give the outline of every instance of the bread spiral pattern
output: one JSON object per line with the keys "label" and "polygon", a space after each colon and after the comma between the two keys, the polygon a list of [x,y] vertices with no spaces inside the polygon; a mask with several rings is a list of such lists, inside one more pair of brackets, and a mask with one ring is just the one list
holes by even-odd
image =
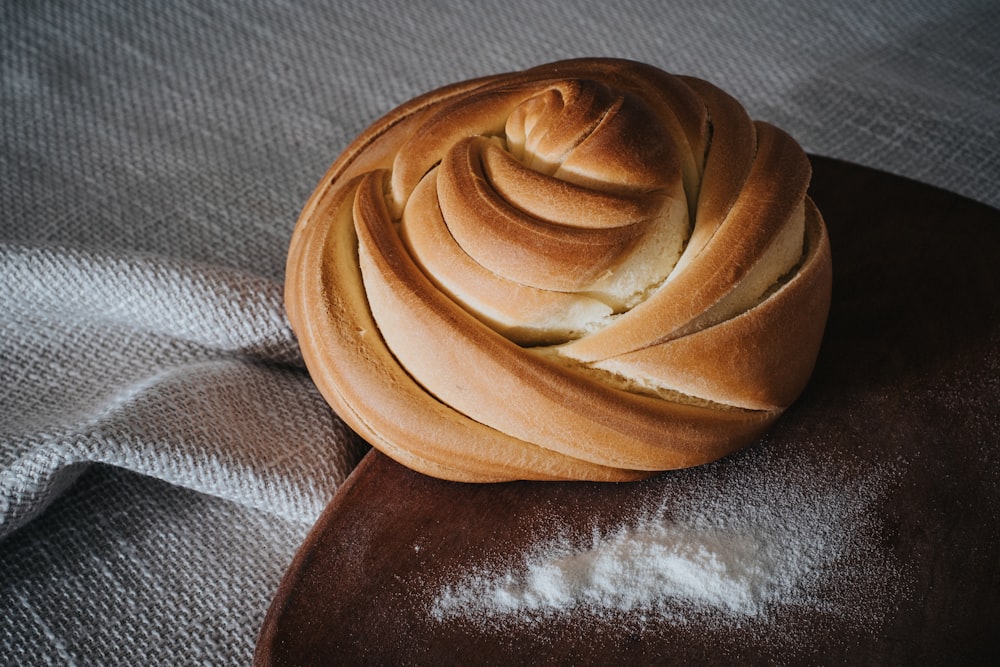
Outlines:
{"label": "bread spiral pattern", "polygon": [[801,393],[814,367],[829,307],[832,262],[824,223],[806,192],[811,172],[807,156],[793,139],[771,125],[751,120],[739,102],[709,83],[630,61],[583,58],[451,85],[409,101],[374,123],[336,160],[304,209],[292,239],[286,279],[286,305],[311,375],[335,411],[372,445],[409,467],[445,479],[482,482],[521,479],[629,480],[718,459],[757,439]]}

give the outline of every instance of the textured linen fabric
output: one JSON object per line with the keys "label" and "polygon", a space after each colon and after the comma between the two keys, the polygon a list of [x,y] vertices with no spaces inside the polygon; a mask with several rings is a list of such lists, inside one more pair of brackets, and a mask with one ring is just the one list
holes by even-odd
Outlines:
{"label": "textured linen fabric", "polygon": [[1000,207],[1000,14],[993,0],[869,2],[503,2],[495,6],[464,2],[63,2],[7,0],[0,7],[0,664],[248,664],[269,599],[311,523],[366,450],[328,409],[308,378],[281,305],[285,253],[297,213],[329,164],[356,134],[383,113],[416,94],[453,81],[579,56],[623,56],[710,80],[743,101],[751,115],[789,130],[807,150],[904,175]]}

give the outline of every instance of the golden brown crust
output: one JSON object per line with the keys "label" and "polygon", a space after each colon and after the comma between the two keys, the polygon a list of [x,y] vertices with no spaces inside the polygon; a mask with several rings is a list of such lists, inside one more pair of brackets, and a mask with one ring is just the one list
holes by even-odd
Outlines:
{"label": "golden brown crust", "polygon": [[435,476],[466,481],[541,479],[628,480],[716,459],[755,440],[800,393],[813,368],[830,303],[830,252],[823,221],[805,193],[810,173],[805,154],[790,137],[769,125],[752,122],[736,101],[710,84],[628,61],[592,59],[569,61],[449,86],[406,103],[371,126],[334,164],[302,213],[289,252],[286,289],[288,312],[313,379],[337,413],[376,447],[410,467]]}

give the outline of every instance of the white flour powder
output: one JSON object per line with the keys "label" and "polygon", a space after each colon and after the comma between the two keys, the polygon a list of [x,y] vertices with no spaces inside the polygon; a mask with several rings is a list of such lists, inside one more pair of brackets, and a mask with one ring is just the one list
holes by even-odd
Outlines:
{"label": "white flour powder", "polygon": [[[695,617],[736,625],[748,619],[764,620],[782,606],[806,606],[836,615],[877,614],[900,580],[897,566],[878,544],[880,527],[870,508],[892,477],[885,471],[871,471],[860,480],[837,474],[834,467],[816,462],[770,461],[760,452],[675,475],[664,481],[664,495],[647,502],[629,522],[612,531],[596,531],[587,539],[553,538],[542,541],[516,567],[482,567],[464,574],[435,598],[430,614],[439,621],[457,617],[499,620],[516,617],[519,623],[579,611],[591,614],[684,622]],[[678,485],[684,496],[674,497],[670,485]]]}

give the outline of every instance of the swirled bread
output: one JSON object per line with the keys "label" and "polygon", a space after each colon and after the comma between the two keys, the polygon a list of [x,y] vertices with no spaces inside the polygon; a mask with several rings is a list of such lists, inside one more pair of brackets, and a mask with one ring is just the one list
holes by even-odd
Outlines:
{"label": "swirled bread", "polygon": [[798,143],[776,127],[751,120],[738,102],[711,84],[630,61],[583,58],[451,85],[409,101],[374,123],[334,163],[306,206],[295,230],[287,264],[286,302],[311,376],[336,412],[375,447],[416,471],[465,482],[528,479],[628,480],[717,459],[757,439],[801,393],[813,369],[829,308],[832,260],[823,220],[806,193],[812,169]]}

